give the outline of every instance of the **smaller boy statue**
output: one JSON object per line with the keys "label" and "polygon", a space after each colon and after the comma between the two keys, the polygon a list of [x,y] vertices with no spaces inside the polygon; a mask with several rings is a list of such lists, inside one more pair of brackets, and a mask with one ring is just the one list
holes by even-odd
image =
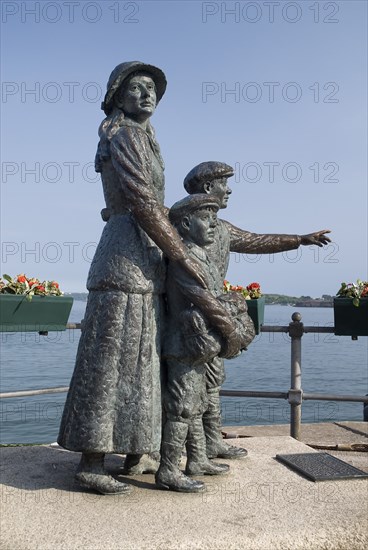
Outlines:
{"label": "smaller boy statue", "polygon": [[[199,475],[219,475],[229,471],[228,465],[213,462],[207,457],[202,415],[207,408],[206,369],[209,361],[218,356],[229,358],[236,356],[254,339],[254,326],[247,312],[246,300],[237,293],[224,294],[215,290],[219,276],[217,265],[206,252],[206,247],[214,241],[220,203],[216,197],[206,194],[194,194],[187,197],[173,205],[169,212],[169,220],[176,227],[191,255],[199,262],[207,276],[208,289],[204,289],[188,276],[176,262],[169,262],[167,282],[167,322],[163,351],[163,360],[166,367],[166,381],[164,395],[164,421],[160,466],[156,476],[156,484],[161,488],[184,492],[197,492],[205,490],[204,484],[189,477]],[[179,466],[185,443],[187,454],[185,474],[181,472]]]}

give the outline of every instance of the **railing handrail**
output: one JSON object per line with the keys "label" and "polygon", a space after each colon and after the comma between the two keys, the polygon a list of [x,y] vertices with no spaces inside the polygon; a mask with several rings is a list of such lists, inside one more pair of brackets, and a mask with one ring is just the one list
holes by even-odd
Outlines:
{"label": "railing handrail", "polygon": [[32,396],[46,394],[61,393],[68,392],[69,387],[56,387],[54,388],[48,388],[29,390],[21,390],[12,392],[8,392],[0,393],[0,399],[5,398],[12,398]]}

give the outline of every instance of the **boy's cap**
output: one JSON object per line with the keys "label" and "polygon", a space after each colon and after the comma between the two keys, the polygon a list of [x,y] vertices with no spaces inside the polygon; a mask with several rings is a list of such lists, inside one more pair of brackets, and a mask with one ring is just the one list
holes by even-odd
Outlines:
{"label": "boy's cap", "polygon": [[204,208],[212,208],[216,212],[220,209],[220,204],[217,198],[208,194],[196,194],[187,196],[183,199],[177,202],[170,208],[169,213],[169,219],[172,224],[180,222],[183,217]]}
{"label": "boy's cap", "polygon": [[107,91],[104,100],[101,105],[101,109],[108,115],[110,114],[113,108],[113,98],[116,91],[120,88],[124,81],[126,79],[136,72],[144,72],[149,74],[152,78],[156,86],[157,104],[165,93],[167,83],[165,75],[162,70],[154,66],[137,61],[132,61],[130,62],[125,62],[117,65],[110,75],[107,85]]}
{"label": "boy's cap", "polygon": [[202,185],[206,182],[225,177],[230,177],[234,175],[234,171],[232,167],[224,163],[216,161],[208,161],[199,164],[192,169],[187,175],[184,180],[184,187],[188,193],[195,193],[199,191]]}

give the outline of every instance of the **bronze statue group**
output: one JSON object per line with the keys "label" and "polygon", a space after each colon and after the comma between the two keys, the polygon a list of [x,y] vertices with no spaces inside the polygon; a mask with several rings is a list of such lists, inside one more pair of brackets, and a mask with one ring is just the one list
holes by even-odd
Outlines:
{"label": "bronze statue group", "polygon": [[[106,116],[99,128],[99,142],[96,157],[96,170],[101,176],[106,206],[101,213],[106,224],[90,268],[87,283],[89,294],[74,370],[63,414],[58,441],[63,448],[82,453],[75,479],[80,487],[103,494],[125,494],[131,492],[131,485],[112,475],[105,468],[105,453],[126,454],[120,473],[125,476],[148,473],[155,474],[156,487],[183,492],[202,492],[206,485],[195,476],[227,474],[230,466],[212,459],[244,459],[247,455],[246,449],[226,444],[221,433],[220,388],[225,378],[224,359],[238,356],[254,338],[254,326],[247,312],[246,300],[238,293],[223,293],[223,282],[228,267],[230,252],[249,253],[275,253],[313,244],[320,246],[330,241],[326,230],[304,235],[256,234],[238,228],[218,217],[219,210],[225,208],[231,192],[227,182],[234,173],[230,165],[215,161],[204,162],[194,167],[183,180],[187,195],[168,210],[164,205],[164,164],[150,119],[166,90],[166,77],[159,68],[137,61],[119,64],[111,74],[102,106]],[[185,472],[180,469],[184,449],[186,453]]]}

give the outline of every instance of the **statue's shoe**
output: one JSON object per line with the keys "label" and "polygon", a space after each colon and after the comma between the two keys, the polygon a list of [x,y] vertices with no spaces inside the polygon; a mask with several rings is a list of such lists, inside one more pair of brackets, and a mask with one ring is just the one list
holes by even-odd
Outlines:
{"label": "statue's shoe", "polygon": [[144,454],[139,457],[136,455],[127,455],[123,466],[117,473],[120,475],[130,475],[151,474],[155,474],[158,470],[160,463],[148,454]]}
{"label": "statue's shoe", "polygon": [[212,449],[208,450],[207,453],[208,458],[213,459],[213,458],[234,459],[239,459],[247,457],[248,453],[246,449],[240,447],[232,446],[225,444],[221,446],[214,450]]}
{"label": "statue's shoe", "polygon": [[205,462],[189,462],[186,467],[185,473],[190,476],[209,475],[221,475],[229,473],[230,467],[226,464],[221,464],[213,462],[209,460]]}
{"label": "statue's shoe", "polygon": [[124,494],[128,494],[132,492],[132,487],[124,483],[118,481],[111,476],[107,474],[101,474],[89,472],[85,472],[81,471],[76,473],[75,478],[76,483],[81,487],[85,489],[89,489],[97,492],[104,495]]}
{"label": "statue's shoe", "polygon": [[204,492],[206,489],[205,484],[199,481],[194,480],[188,477],[181,472],[175,474],[169,471],[165,471],[161,469],[155,476],[156,485],[161,489],[170,490],[180,492],[191,493],[195,493]]}

